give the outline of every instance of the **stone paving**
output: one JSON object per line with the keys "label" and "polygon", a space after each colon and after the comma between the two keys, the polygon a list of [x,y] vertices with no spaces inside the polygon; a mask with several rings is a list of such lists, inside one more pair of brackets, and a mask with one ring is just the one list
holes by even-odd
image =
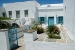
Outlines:
{"label": "stone paving", "polygon": [[63,38],[62,36],[62,40],[65,40],[67,44],[68,43],[75,43],[75,41],[70,39],[70,38],[67,33],[63,25],[61,25],[60,28]]}
{"label": "stone paving", "polygon": [[[67,34],[63,26],[60,26],[61,34],[61,36],[62,34],[61,39],[48,39],[46,33],[38,34],[37,33],[37,38],[39,38],[35,41],[34,42],[34,50],[75,50],[75,41],[71,40]],[[24,37],[22,37],[17,41],[19,41],[19,45],[20,47],[14,50],[25,50]]]}
{"label": "stone paving", "polygon": [[48,42],[56,42],[58,40],[56,39],[48,39],[48,35],[47,37],[46,33],[41,33],[43,34],[37,34],[37,38],[38,38],[36,41]]}
{"label": "stone paving", "polygon": [[34,42],[34,50],[75,50],[75,43],[60,43],[48,42]]}
{"label": "stone paving", "polygon": [[45,34],[47,33],[37,34],[37,38],[38,38],[36,41],[48,42],[52,42],[61,43],[75,43],[75,41],[71,40],[68,35],[63,26],[62,24],[61,26],[59,26],[60,31],[61,29],[60,37],[61,35],[61,39],[48,39],[47,35]]}
{"label": "stone paving", "polygon": [[22,37],[18,39],[19,48],[15,49],[16,50],[25,50],[24,38],[25,37]]}

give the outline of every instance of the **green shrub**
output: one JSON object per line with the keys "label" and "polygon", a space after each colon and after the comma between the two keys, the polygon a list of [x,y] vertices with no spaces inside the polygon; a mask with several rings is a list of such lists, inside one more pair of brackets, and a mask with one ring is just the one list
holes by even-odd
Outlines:
{"label": "green shrub", "polygon": [[37,23],[39,22],[35,21],[32,23],[35,25],[30,28],[32,30],[37,30],[37,34],[45,33],[44,32],[44,30],[41,25],[40,27],[39,24],[42,25],[42,23]]}
{"label": "green shrub", "polygon": [[57,26],[51,25],[47,27],[46,32],[48,32],[52,34],[59,34],[60,32],[59,28]]}
{"label": "green shrub", "polygon": [[58,27],[53,25],[51,25],[47,27],[46,32],[48,36],[48,38],[53,38],[58,39],[62,38],[60,36],[60,31]]}
{"label": "green shrub", "polygon": [[39,34],[44,33],[44,29],[41,27],[40,27],[36,26],[38,27],[34,26],[30,28],[32,29],[30,30],[37,30],[37,34]]}
{"label": "green shrub", "polygon": [[54,34],[48,34],[48,38],[56,39],[60,39],[61,38],[60,35],[57,35],[57,36]]}
{"label": "green shrub", "polygon": [[0,20],[11,20],[11,18],[5,17],[0,17]]}
{"label": "green shrub", "polygon": [[4,29],[11,28],[11,24],[7,23],[9,22],[4,21],[0,21],[0,29]]}
{"label": "green shrub", "polygon": [[44,29],[41,27],[37,27],[37,34],[39,34],[44,33]]}
{"label": "green shrub", "polygon": [[35,30],[37,30],[37,25],[36,27],[35,25],[30,28],[30,29]]}

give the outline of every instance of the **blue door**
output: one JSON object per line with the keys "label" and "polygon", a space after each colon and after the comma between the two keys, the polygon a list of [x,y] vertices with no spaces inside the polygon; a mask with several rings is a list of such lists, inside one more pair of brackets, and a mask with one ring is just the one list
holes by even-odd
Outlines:
{"label": "blue door", "polygon": [[49,17],[48,20],[48,25],[54,25],[54,17]]}

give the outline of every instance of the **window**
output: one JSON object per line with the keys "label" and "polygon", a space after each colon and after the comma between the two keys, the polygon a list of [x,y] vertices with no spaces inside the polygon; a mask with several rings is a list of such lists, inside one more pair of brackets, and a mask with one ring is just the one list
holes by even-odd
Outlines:
{"label": "window", "polygon": [[41,23],[46,24],[46,17],[38,17],[38,22],[43,22]]}
{"label": "window", "polygon": [[43,24],[44,22],[44,17],[40,17],[40,20]]}
{"label": "window", "polygon": [[59,22],[57,23],[62,23],[63,25],[63,17],[59,17]]}
{"label": "window", "polygon": [[16,18],[20,18],[20,11],[16,11]]}
{"label": "window", "polygon": [[24,13],[25,17],[28,17],[28,10],[24,10]]}
{"label": "window", "polygon": [[8,11],[9,17],[10,19],[12,16],[12,11]]}
{"label": "window", "polygon": [[6,16],[7,15],[3,12],[2,14],[4,18]]}

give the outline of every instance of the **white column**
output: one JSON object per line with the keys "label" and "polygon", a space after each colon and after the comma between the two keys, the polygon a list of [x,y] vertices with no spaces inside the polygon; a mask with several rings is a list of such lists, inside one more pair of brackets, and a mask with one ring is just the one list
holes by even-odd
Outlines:
{"label": "white column", "polygon": [[54,17],[54,24],[56,24],[56,14]]}
{"label": "white column", "polygon": [[12,10],[12,19],[16,19],[16,11],[14,10]]}
{"label": "white column", "polygon": [[25,17],[24,14],[24,10],[20,10],[20,18],[24,18]]}

